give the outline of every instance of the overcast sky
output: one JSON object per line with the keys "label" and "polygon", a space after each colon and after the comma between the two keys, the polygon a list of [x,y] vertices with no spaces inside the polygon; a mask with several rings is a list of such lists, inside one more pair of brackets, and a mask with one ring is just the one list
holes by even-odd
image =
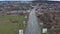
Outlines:
{"label": "overcast sky", "polygon": [[[41,0],[0,0],[1,1],[43,1]],[[45,1],[60,1],[60,0],[42,0]]]}
{"label": "overcast sky", "polygon": [[0,0],[1,1],[34,1],[32,0]]}

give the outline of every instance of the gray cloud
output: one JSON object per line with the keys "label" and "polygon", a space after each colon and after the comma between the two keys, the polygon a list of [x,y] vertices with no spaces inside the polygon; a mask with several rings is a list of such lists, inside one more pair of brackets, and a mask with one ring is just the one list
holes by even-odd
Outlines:
{"label": "gray cloud", "polygon": [[1,1],[60,1],[60,0],[0,0]]}

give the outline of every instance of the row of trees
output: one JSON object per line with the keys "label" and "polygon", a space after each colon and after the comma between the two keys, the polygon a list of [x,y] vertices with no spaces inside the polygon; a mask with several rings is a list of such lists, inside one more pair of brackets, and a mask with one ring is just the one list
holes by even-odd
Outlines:
{"label": "row of trees", "polygon": [[60,12],[56,12],[58,11],[54,12],[41,12],[44,13],[38,16],[43,24],[44,24],[45,27],[49,28],[53,27],[60,28]]}

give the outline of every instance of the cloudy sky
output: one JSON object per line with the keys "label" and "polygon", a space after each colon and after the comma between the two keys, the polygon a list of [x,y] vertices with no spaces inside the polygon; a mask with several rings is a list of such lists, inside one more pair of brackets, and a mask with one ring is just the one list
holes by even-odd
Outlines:
{"label": "cloudy sky", "polygon": [[0,0],[1,1],[34,1],[32,0]]}
{"label": "cloudy sky", "polygon": [[[0,0],[1,1],[43,1],[41,0]],[[45,1],[60,1],[60,0],[42,0]]]}

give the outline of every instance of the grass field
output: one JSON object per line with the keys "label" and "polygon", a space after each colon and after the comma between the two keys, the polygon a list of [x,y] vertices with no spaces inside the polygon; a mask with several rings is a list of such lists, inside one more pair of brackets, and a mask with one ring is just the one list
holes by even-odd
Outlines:
{"label": "grass field", "polygon": [[[23,26],[24,16],[18,15],[13,15],[15,16],[9,15],[0,15],[0,34],[19,34],[18,30],[20,29],[24,29],[26,27]],[[42,26],[40,24],[41,22],[38,18],[38,22],[40,26],[41,32],[43,34],[42,31]],[[9,21],[10,19],[18,21],[16,22],[18,23],[13,23]],[[59,29],[57,28],[54,30],[58,30],[56,29],[60,30],[60,27]],[[50,34],[49,30],[47,33],[48,34]]]}
{"label": "grass field", "polygon": [[[0,15],[0,34],[18,34],[18,30],[21,28],[23,28],[23,23],[24,17],[19,15],[12,16],[10,15]],[[12,19],[17,21],[17,23],[15,23],[9,22],[9,19]]]}

